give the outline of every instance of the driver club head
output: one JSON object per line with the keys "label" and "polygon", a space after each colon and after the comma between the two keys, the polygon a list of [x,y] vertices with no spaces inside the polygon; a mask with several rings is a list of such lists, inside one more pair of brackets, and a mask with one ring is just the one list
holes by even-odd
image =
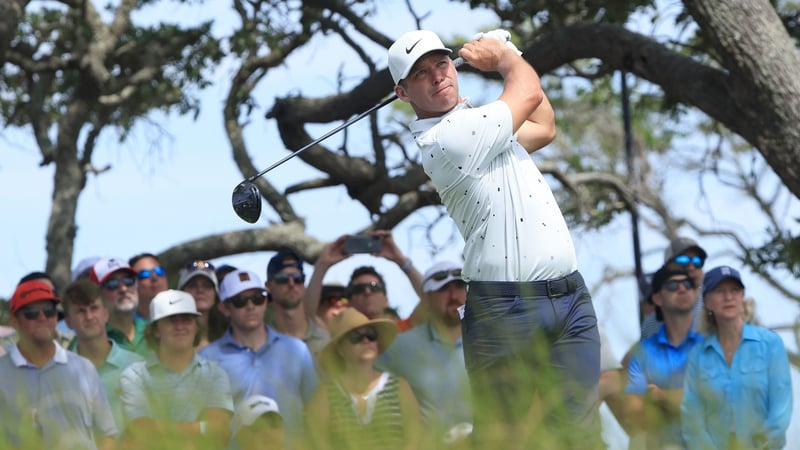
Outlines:
{"label": "driver club head", "polygon": [[232,205],[235,212],[240,218],[249,223],[256,223],[260,217],[262,205],[261,196],[259,191],[255,184],[247,179],[236,186],[232,194]]}

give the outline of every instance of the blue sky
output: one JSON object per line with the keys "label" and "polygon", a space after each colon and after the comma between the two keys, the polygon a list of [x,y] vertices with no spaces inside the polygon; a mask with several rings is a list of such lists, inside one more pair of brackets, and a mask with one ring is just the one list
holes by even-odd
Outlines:
{"label": "blue sky", "polygon": [[[220,111],[232,70],[224,67],[214,73],[218,82],[203,95],[204,109],[196,122],[186,118],[154,116],[151,125],[139,126],[128,141],[121,143],[110,133],[100,138],[95,165],[112,164],[113,170],[98,177],[90,177],[79,204],[73,266],[84,257],[98,255],[127,257],[143,251],[159,252],[181,242],[217,233],[266,225],[277,218],[266,208],[258,225],[248,225],[235,215],[230,204],[231,191],[242,179],[231,158]],[[42,270],[46,259],[44,238],[51,205],[53,168],[37,166],[41,157],[30,137],[23,133],[2,131],[0,137],[0,209],[3,213],[3,232],[0,236],[0,294],[10,296],[18,279],[29,271]],[[613,350],[620,357],[638,337],[636,286],[632,279],[609,284],[601,283],[601,262],[625,272],[633,267],[628,217],[617,220],[600,231],[573,231],[581,270],[594,294],[596,310],[611,339]],[[329,39],[316,39],[293,58],[292,64],[269,76],[257,98],[262,108],[269,109],[273,97],[293,92],[314,95],[332,93],[338,70],[355,75],[362,72],[362,66],[347,67],[349,55]],[[293,195],[292,202],[305,217],[309,234],[328,241],[368,225],[369,215],[340,188]],[[461,239],[442,252],[425,246],[425,226],[437,213],[430,210],[416,213],[393,231],[398,244],[422,271],[440,260],[460,260]],[[419,12],[432,11],[424,25],[443,34],[469,35],[490,23],[486,14],[464,13],[465,7],[440,0],[413,2]],[[326,281],[346,282],[354,266],[373,264],[387,277],[390,302],[407,315],[417,301],[412,289],[396,265],[362,254],[332,268]],[[784,325],[798,318],[798,306],[782,298],[776,291],[745,273],[748,293],[756,298],[758,316],[767,325]],[[245,134],[257,167],[265,167],[287,154],[272,122],[262,120],[263,112],[255,114]],[[740,219],[753,216],[742,210],[740,199],[722,192],[714,199],[717,216],[737,224],[756,239],[764,225]],[[386,23],[385,33],[396,36],[416,26],[403,10],[405,2],[382,2],[378,17]],[[269,181],[283,188],[312,172],[298,160],[293,160],[269,173]],[[644,268],[650,272],[660,265],[666,239],[643,230]],[[676,175],[667,196],[696,208],[693,174]],[[270,254],[264,252],[221,258],[215,263],[225,262],[263,274]],[[160,16],[200,20],[204,17],[226,17],[227,11],[210,8],[188,11],[173,6],[157,11]],[[726,253],[725,242],[710,240],[700,242],[710,252],[712,265],[736,264]],[[434,233],[443,244],[454,228],[445,220]],[[797,199],[788,202],[788,217],[800,217]],[[317,136],[339,124],[324,124],[312,129]],[[790,441],[800,446],[800,431],[790,432]],[[385,57],[376,49],[375,61],[385,67]],[[800,401],[795,402],[795,425],[798,421]],[[341,136],[334,136],[325,142],[333,146]],[[787,345],[795,349],[792,338],[784,335]],[[613,439],[619,448],[624,440],[618,436]],[[464,83],[465,94],[469,95],[470,84]]]}

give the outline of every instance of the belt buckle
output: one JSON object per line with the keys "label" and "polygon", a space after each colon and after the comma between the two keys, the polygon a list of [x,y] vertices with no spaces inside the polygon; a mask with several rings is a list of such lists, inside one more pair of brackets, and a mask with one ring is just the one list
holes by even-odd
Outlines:
{"label": "belt buckle", "polygon": [[551,288],[551,286],[556,287],[556,283],[560,284],[567,281],[565,279],[561,278],[556,280],[546,280],[546,286],[547,296],[550,298],[558,298],[563,296],[567,294],[567,289],[564,289],[560,292],[554,292]]}

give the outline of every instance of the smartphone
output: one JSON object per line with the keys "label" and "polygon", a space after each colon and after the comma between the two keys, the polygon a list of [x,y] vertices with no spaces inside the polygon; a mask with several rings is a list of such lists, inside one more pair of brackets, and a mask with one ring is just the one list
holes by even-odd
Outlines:
{"label": "smartphone", "polygon": [[349,254],[364,253],[380,253],[381,245],[380,237],[373,235],[354,235],[346,238],[344,244],[344,251]]}

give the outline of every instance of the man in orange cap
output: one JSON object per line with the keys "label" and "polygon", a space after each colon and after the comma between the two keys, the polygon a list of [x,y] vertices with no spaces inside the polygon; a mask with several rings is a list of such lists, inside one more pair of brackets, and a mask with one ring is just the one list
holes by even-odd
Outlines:
{"label": "man in orange cap", "polygon": [[0,387],[0,418],[3,440],[0,447],[25,448],[114,448],[114,439],[117,429],[97,372],[90,361],[55,344],[53,340],[57,319],[56,305],[60,300],[49,285],[37,280],[20,283],[12,296],[10,304],[10,323],[19,334],[19,341],[9,348],[9,353],[0,359],[0,378],[4,381]]}

